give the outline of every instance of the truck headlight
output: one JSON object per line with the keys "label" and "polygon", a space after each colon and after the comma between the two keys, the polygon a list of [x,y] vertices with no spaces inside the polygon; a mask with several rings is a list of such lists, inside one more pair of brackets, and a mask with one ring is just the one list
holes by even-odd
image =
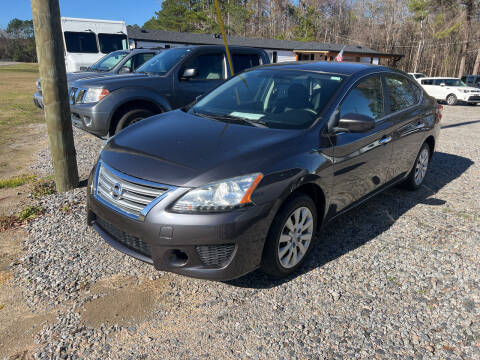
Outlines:
{"label": "truck headlight", "polygon": [[81,102],[84,103],[95,103],[99,101],[108,95],[109,95],[109,91],[107,89],[99,88],[90,88],[86,90],[84,94]]}
{"label": "truck headlight", "polygon": [[471,91],[467,90],[461,90],[465,93],[469,93]]}
{"label": "truck headlight", "polygon": [[220,212],[227,211],[242,207],[247,205],[252,204],[251,195],[260,182],[263,177],[262,173],[256,173],[248,175],[237,177],[206,185],[192,190],[188,192],[177,201],[172,208],[173,211],[184,213],[213,212]]}

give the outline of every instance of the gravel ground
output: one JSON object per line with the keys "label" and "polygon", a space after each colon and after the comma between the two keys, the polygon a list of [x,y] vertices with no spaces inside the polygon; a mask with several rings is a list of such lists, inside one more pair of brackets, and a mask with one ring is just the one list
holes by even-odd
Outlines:
{"label": "gravel ground", "polygon": [[[185,359],[200,358],[305,359],[381,358],[390,359],[480,359],[480,203],[478,194],[480,179],[480,107],[445,107],[441,138],[424,186],[414,193],[393,188],[330,224],[322,234],[306,264],[300,273],[285,281],[273,282],[257,272],[230,283],[208,282],[155,271],[152,267],[127,257],[109,247],[85,223],[84,188],[60,195],[51,195],[40,200],[47,213],[29,224],[24,256],[13,266],[16,286],[20,287],[28,304],[34,309],[49,307],[56,310],[56,322],[45,325],[36,337],[36,358],[138,358]],[[85,177],[97,156],[101,140],[75,132],[80,172]],[[33,169],[45,175],[51,171],[48,153],[43,152]]]}

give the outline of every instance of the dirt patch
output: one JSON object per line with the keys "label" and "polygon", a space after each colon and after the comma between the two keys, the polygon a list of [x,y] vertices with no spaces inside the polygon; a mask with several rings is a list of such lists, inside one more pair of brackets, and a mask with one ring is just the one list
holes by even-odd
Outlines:
{"label": "dirt patch", "polygon": [[47,133],[45,124],[31,124],[16,127],[10,130],[1,130],[5,131],[0,137],[0,179],[5,179],[25,174],[29,172],[28,168],[33,161],[36,153],[47,146]]}
{"label": "dirt patch", "polygon": [[[38,308],[33,312],[24,302],[22,294],[18,287],[13,286],[14,278],[10,272],[5,270],[0,272],[0,357],[5,357],[11,359],[15,359],[32,358],[31,353],[35,349],[34,336],[40,331],[44,324],[55,321],[55,311],[48,311]],[[3,251],[5,247],[2,240],[1,256],[0,261],[3,266],[5,264]]]}
{"label": "dirt patch", "polygon": [[82,319],[87,326],[96,327],[100,326],[102,323],[110,325],[116,324],[121,325],[128,325],[140,322],[148,317],[156,306],[166,301],[161,298],[168,287],[168,276],[163,277],[156,280],[139,280],[138,278],[121,276],[119,275],[98,281],[91,289],[91,294],[100,296],[85,305],[83,312],[81,312]]}

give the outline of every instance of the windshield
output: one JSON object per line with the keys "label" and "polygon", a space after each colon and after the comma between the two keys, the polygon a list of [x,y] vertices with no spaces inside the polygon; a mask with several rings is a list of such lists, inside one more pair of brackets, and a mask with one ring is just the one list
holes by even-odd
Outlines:
{"label": "windshield", "polygon": [[103,72],[112,70],[119,62],[127,56],[128,52],[124,51],[118,51],[111,53],[103,57],[98,61],[90,67],[90,70]]}
{"label": "windshield", "polygon": [[98,39],[99,43],[101,52],[107,54],[119,50],[125,50],[128,48],[127,39],[126,35],[122,34],[112,34],[98,33]]}
{"label": "windshield", "polygon": [[173,66],[190,51],[190,49],[186,48],[176,48],[172,49],[169,49],[162,52],[146,62],[135,71],[141,73],[151,73],[157,75],[163,75],[169,71]]}
{"label": "windshield", "polygon": [[315,121],[339,87],[343,80],[341,76],[334,74],[323,74],[311,72],[288,70],[258,69],[241,74],[224,83],[200,100],[190,111],[196,115],[209,117],[223,121],[234,121],[248,125],[254,125],[273,128],[292,129],[305,129]]}

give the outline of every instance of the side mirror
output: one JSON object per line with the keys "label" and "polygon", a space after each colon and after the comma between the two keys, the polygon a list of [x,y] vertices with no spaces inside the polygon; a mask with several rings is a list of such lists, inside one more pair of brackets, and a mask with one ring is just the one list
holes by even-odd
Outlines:
{"label": "side mirror", "polygon": [[124,66],[120,68],[119,73],[120,74],[122,74],[131,73],[131,69],[129,67],[125,66]]}
{"label": "side mirror", "polygon": [[186,80],[187,79],[193,78],[193,77],[197,76],[198,72],[197,69],[193,68],[187,68],[189,69],[185,69],[181,77],[181,78]]}
{"label": "side mirror", "polygon": [[335,128],[335,132],[340,132],[344,131],[354,133],[361,133],[366,132],[375,128],[375,120],[371,117],[355,113],[348,113],[341,118],[338,123],[337,127]]}

